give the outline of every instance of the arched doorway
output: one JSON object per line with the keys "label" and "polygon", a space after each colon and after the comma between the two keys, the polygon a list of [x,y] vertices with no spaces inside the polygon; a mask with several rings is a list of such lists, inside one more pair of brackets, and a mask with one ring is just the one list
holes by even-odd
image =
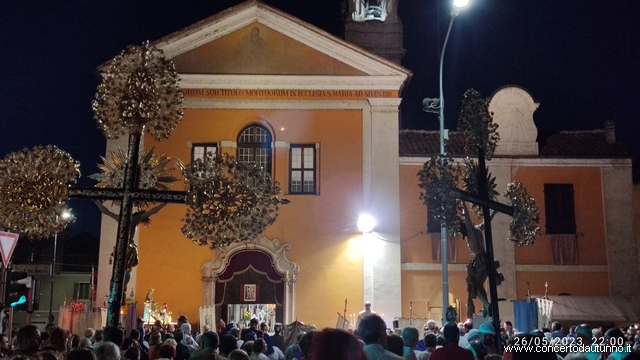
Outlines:
{"label": "arched doorway", "polygon": [[285,254],[291,246],[287,244],[280,244],[277,239],[269,240],[263,235],[253,241],[245,243],[235,243],[224,249],[217,251],[215,257],[202,265],[204,293],[203,306],[215,309],[211,319],[220,318],[238,320],[238,311],[249,311],[253,313],[262,310],[273,310],[273,314],[278,321],[287,324],[294,320],[295,308],[295,282],[299,269],[297,264],[288,260]]}

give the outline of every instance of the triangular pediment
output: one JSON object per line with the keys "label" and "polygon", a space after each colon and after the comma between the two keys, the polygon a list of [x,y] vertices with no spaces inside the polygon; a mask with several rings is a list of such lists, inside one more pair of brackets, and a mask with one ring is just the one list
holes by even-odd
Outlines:
{"label": "triangular pediment", "polygon": [[[154,42],[155,46],[163,50],[166,57],[173,61],[181,77],[182,87],[209,87],[237,81],[239,77],[250,76],[241,80],[245,85],[262,88],[283,85],[273,83],[274,77],[298,82],[297,89],[304,85],[301,77],[307,78],[305,86],[310,86],[309,81],[316,82],[323,88],[353,86],[381,89],[400,90],[412,73],[403,67],[360,48],[290,15],[255,0],[249,0]],[[333,84],[336,78],[341,79],[340,84]]]}
{"label": "triangular pediment", "polygon": [[351,75],[355,76],[366,75],[362,70],[315,49],[257,21],[244,27],[171,58],[180,74],[249,74],[272,75]]}

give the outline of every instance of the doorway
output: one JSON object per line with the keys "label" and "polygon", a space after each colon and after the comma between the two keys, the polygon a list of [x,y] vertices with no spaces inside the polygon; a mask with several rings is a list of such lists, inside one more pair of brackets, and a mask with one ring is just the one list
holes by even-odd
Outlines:
{"label": "doorway", "polygon": [[299,269],[297,264],[287,259],[285,254],[291,246],[287,244],[280,244],[277,239],[270,240],[262,235],[253,241],[246,243],[235,243],[224,249],[219,249],[213,259],[204,263],[202,267],[204,292],[203,306],[201,310],[201,318],[218,319],[239,321],[244,319],[244,311],[241,317],[237,309],[249,310],[250,316],[267,318],[260,311],[271,312],[276,316],[269,315],[268,323],[281,322],[286,325],[294,320],[295,308],[295,283]]}

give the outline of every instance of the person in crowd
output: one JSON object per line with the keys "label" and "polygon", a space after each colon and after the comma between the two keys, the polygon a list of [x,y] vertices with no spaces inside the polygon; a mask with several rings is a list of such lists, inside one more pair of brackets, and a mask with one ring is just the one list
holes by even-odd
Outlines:
{"label": "person in crowd", "polygon": [[269,359],[266,354],[268,346],[266,342],[263,338],[259,338],[254,341],[253,346],[253,351],[249,358],[251,360],[269,360]]}
{"label": "person in crowd", "polygon": [[44,346],[48,345],[50,333],[46,331],[41,333],[42,346]]}
{"label": "person in crowd", "polygon": [[176,349],[174,345],[168,343],[164,343],[158,346],[158,359],[175,359],[176,355]]}
{"label": "person in crowd", "polygon": [[93,339],[94,340],[92,346],[94,352],[99,345],[99,344],[103,342],[103,330],[101,329],[99,329],[95,331]]}
{"label": "person in crowd", "polygon": [[95,334],[95,330],[92,328],[87,328],[84,332],[84,338],[89,338],[93,345],[93,338]]}
{"label": "person in crowd", "polygon": [[477,340],[473,342],[470,339],[470,345],[472,345],[477,352],[480,353],[480,348],[484,349],[485,354],[481,357],[478,357],[478,359],[483,360],[486,355],[497,354],[497,349],[495,349],[494,340],[496,334],[493,325],[489,322],[484,322],[479,327],[478,331],[479,335],[480,333],[479,344]]}
{"label": "person in crowd", "polygon": [[123,359],[128,360],[141,360],[141,351],[140,347],[136,346],[130,346],[125,352]]}
{"label": "person in crowd", "polygon": [[[196,347],[200,347],[202,346],[201,339],[202,334],[206,332],[211,331],[212,329],[211,325],[207,324],[206,323],[203,327],[202,333],[198,334],[195,339]],[[228,330],[225,330],[225,333],[228,333]],[[220,335],[219,336],[220,338]]]}
{"label": "person in crowd", "polygon": [[0,333],[0,360],[8,360],[11,356],[13,352],[11,348],[11,343],[9,337],[5,334],[4,333]]}
{"label": "person in crowd", "polygon": [[235,327],[231,329],[230,329],[229,333],[236,338],[238,349],[240,349],[243,347],[244,341],[244,340],[239,338],[240,336],[240,329],[236,327]]}
{"label": "person in crowd", "polygon": [[226,328],[226,324],[224,320],[223,319],[219,319],[217,322],[216,327],[216,334],[217,332],[219,337],[220,337],[229,331]]}
{"label": "person in crowd", "polygon": [[385,349],[397,355],[402,356],[403,356],[405,343],[401,335],[397,334],[398,333],[394,333],[392,334],[388,334],[387,337],[387,344],[385,347]]}
{"label": "person in crowd", "polygon": [[252,318],[249,324],[250,324],[249,328],[246,328],[242,330],[241,335],[241,339],[247,342],[246,335],[252,332],[255,334],[255,338],[263,338],[263,332],[257,328],[259,323],[257,319],[256,318]]}
{"label": "person in crowd", "polygon": [[419,340],[419,333],[417,329],[413,327],[405,327],[402,331],[402,337],[404,341],[404,347],[402,356],[406,360],[417,360],[416,354],[414,351],[414,347],[415,349]]}
{"label": "person in crowd", "polygon": [[60,327],[54,327],[50,332],[50,336],[48,346],[42,347],[42,351],[50,353],[58,360],[64,360],[66,353],[68,352],[69,346],[70,335],[68,330]]}
{"label": "person in crowd", "polygon": [[505,331],[505,335],[509,338],[513,337],[515,335],[516,331],[513,327],[512,322],[510,321],[505,321],[503,325],[503,327]]}
{"label": "person in crowd", "polygon": [[435,335],[433,334],[427,334],[425,337],[424,342],[426,347],[425,351],[421,352],[417,355],[417,360],[429,360],[431,353],[436,349],[437,343],[437,339]]}
{"label": "person in crowd", "polygon": [[314,359],[321,360],[325,359],[340,360],[367,360],[367,356],[364,351],[360,342],[355,336],[344,330],[327,328],[319,332],[316,332],[313,337],[313,341],[309,350],[309,359]]}
{"label": "person in crowd", "polygon": [[280,350],[277,346],[273,346],[273,353],[269,354],[268,357],[271,360],[283,360],[285,359],[285,355],[282,350]]}
{"label": "person in crowd", "polygon": [[358,327],[358,331],[362,340],[364,341],[365,345],[363,349],[367,356],[371,360],[399,360],[403,358],[385,349],[387,341],[386,324],[380,316],[374,314],[362,318]]}
{"label": "person in crowd", "polygon": [[488,354],[483,344],[483,338],[477,329],[472,329],[468,334],[467,338],[468,340],[468,344],[466,348],[471,351],[475,359],[484,359]]}
{"label": "person in crowd", "polygon": [[[92,350],[91,351],[91,347],[87,348],[80,348],[72,350],[66,354],[65,360],[96,360],[96,356]],[[88,340],[90,339],[88,338],[84,338],[80,340]],[[89,341],[89,345],[91,345],[90,341]]]}
{"label": "person in crowd", "polygon": [[194,344],[195,342],[192,337],[187,337],[189,338],[185,338],[185,346],[188,348],[190,355],[198,349]]}
{"label": "person in crowd", "polygon": [[80,341],[80,336],[76,334],[70,334],[68,350],[75,349],[78,347],[79,339]]}
{"label": "person in crowd", "polygon": [[364,305],[364,309],[359,312],[357,316],[356,324],[356,328],[358,328],[361,321],[364,317],[374,314],[376,314],[376,312],[371,309],[371,302],[369,301],[365,301]]}
{"label": "person in crowd", "polygon": [[281,334],[282,328],[282,323],[277,322],[274,326],[274,334],[271,338],[272,346],[277,347],[282,351],[284,352],[285,351],[284,342],[284,338]]}
{"label": "person in crowd", "polygon": [[103,330],[103,338],[105,342],[107,341],[115,343],[118,347],[122,346],[122,345],[124,338],[124,333],[123,329],[117,326],[115,326],[109,325],[111,326],[106,326]]}
{"label": "person in crowd", "polygon": [[301,337],[299,344],[299,351],[296,356],[297,359],[303,359],[308,358],[308,354],[312,343],[313,336],[315,335],[316,331],[314,330],[310,330]]}
{"label": "person in crowd", "polygon": [[92,350],[92,346],[91,341],[89,338],[83,338],[79,341],[77,349],[88,349]]}
{"label": "person in crowd", "polygon": [[237,340],[233,335],[229,334],[226,334],[219,338],[220,345],[219,343],[219,351],[220,355],[227,357],[232,351],[238,349]]}
{"label": "person in crowd", "polygon": [[[191,331],[192,329],[191,324],[187,323],[183,323],[178,329],[180,329],[183,333],[183,338],[180,342],[184,345],[186,345],[186,339],[188,338],[192,338]],[[193,344],[196,348],[198,345],[194,340]]]}
{"label": "person in crowd", "polygon": [[264,338],[266,345],[267,343],[267,352],[264,354],[268,356],[274,352],[273,348],[271,336],[268,334],[269,330],[269,326],[266,322],[262,322],[261,324],[260,322],[260,329],[263,333],[263,340]]}
{"label": "person in crowd", "polygon": [[176,342],[176,355],[175,360],[184,360],[188,359],[191,355],[188,348],[185,344],[182,343],[184,336],[182,329],[178,329],[174,331],[173,335]]}
{"label": "person in crowd", "polygon": [[184,315],[180,315],[178,319],[177,320],[177,328],[181,328],[182,325],[186,323],[190,323],[188,322],[188,318]]}
{"label": "person in crowd", "polygon": [[576,327],[576,339],[579,344],[581,344],[583,349],[589,351],[585,351],[577,353],[570,353],[566,355],[570,355],[574,356],[583,355],[589,360],[598,360],[602,357],[597,347],[593,342],[593,333],[590,326],[587,324],[581,324]]}
{"label": "person in crowd", "polygon": [[629,347],[625,346],[618,346],[618,344],[622,344],[626,345],[626,341],[624,333],[619,328],[615,327],[606,331],[604,336],[605,340],[604,344],[615,345],[613,352],[602,353],[607,360],[622,360],[629,352]]}
{"label": "person in crowd", "polygon": [[552,338],[564,338],[565,336],[565,334],[560,323],[558,322],[553,322],[552,325],[552,335],[551,333]]}
{"label": "person in crowd", "polygon": [[458,344],[460,347],[467,348],[469,344],[468,337],[469,332],[473,329],[473,323],[471,319],[467,319],[463,324],[463,326],[465,330],[464,334],[460,333],[460,339]]}
{"label": "person in crowd", "polygon": [[431,319],[429,320],[428,320],[426,325],[424,329],[425,333],[429,333],[433,334],[438,338],[442,338],[443,336],[442,332],[440,330],[437,326],[437,324],[435,320]]}
{"label": "person in crowd", "polygon": [[145,343],[144,345],[146,332],[145,330],[143,318],[138,317],[137,319],[136,317],[136,330],[138,331],[139,337],[138,341],[143,348],[146,347]]}
{"label": "person in crowd", "polygon": [[453,323],[449,323],[444,326],[443,331],[443,336],[444,340],[443,347],[434,349],[429,358],[431,360],[446,360],[450,359],[463,360],[473,360],[474,358],[473,354],[468,350],[458,346],[459,338],[459,331],[457,325]]}
{"label": "person in crowd", "polygon": [[117,360],[121,358],[121,352],[119,346],[112,342],[108,341],[103,341],[97,346],[95,350],[96,360]]}
{"label": "person in crowd", "polygon": [[[95,355],[92,349],[91,351],[91,341],[89,341],[89,347],[87,348],[79,348],[68,352],[66,358],[65,356],[65,360],[96,360],[96,353]],[[79,340],[89,340],[89,338],[83,338]]]}
{"label": "person in crowd", "polygon": [[231,352],[227,358],[227,360],[249,360],[249,356],[245,351],[238,349],[236,349]]}
{"label": "person in crowd", "polygon": [[250,357],[253,352],[253,348],[254,340],[250,340],[252,341],[245,341],[242,347],[242,350],[246,352]]}
{"label": "person in crowd", "polygon": [[219,345],[220,340],[217,333],[212,331],[204,332],[201,337],[202,347],[195,351],[193,353],[189,359],[192,360],[223,360],[224,358],[218,355],[217,352]]}
{"label": "person in crowd", "polygon": [[152,331],[149,337],[149,356],[151,360],[155,359],[154,355],[156,346],[161,344],[162,340],[161,338],[162,336],[160,332],[158,332],[154,331],[153,333]]}
{"label": "person in crowd", "polygon": [[169,337],[163,341],[163,344],[168,344],[172,345],[175,348],[177,346],[177,342],[173,336]]}

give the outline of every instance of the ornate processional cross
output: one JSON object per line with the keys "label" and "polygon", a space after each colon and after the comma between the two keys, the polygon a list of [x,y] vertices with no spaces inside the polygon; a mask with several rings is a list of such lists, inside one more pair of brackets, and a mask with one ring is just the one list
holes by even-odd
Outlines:
{"label": "ornate processional cross", "polygon": [[[450,232],[457,233],[464,229],[469,247],[472,251],[473,257],[468,267],[467,287],[470,293],[470,306],[472,306],[470,289],[482,300],[484,307],[483,314],[491,316],[495,331],[499,331],[500,326],[497,287],[504,277],[496,271],[499,264],[495,261],[491,224],[492,211],[506,214],[512,217],[509,233],[509,238],[519,246],[532,244],[539,231],[538,223],[539,218],[537,205],[524,186],[516,181],[509,184],[504,194],[508,201],[509,205],[502,204],[494,200],[497,194],[495,180],[489,173],[484,158],[491,158],[499,137],[496,124],[492,123],[492,115],[488,110],[488,99],[482,98],[478,92],[470,88],[465,94],[459,117],[458,131],[463,133],[465,140],[465,151],[478,153],[478,164],[467,158],[463,165],[454,164],[453,159],[438,155],[429,160],[418,174],[423,191],[421,198],[430,211],[435,213],[433,217]],[[464,202],[470,202],[475,213],[483,218],[483,223],[478,226],[471,222]],[[486,293],[483,287],[485,279],[489,279],[490,304],[486,298]],[[463,200],[464,220],[460,218],[457,200]],[[495,348],[501,351],[500,336],[495,336]],[[459,183],[464,183],[465,191],[458,188]]]}
{"label": "ornate processional cross", "polygon": [[[185,237],[200,245],[207,245],[211,248],[221,248],[233,243],[253,240],[277,219],[279,205],[289,203],[288,199],[280,199],[280,185],[271,178],[270,174],[254,164],[238,163],[232,156],[208,154],[188,165],[178,164],[185,180],[191,186],[188,192],[153,189],[160,180],[147,174],[140,164],[140,140],[145,129],[156,140],[166,140],[178,125],[183,115],[183,96],[173,63],[165,59],[162,51],[147,44],[140,46],[130,46],[110,62],[109,69],[99,87],[92,105],[96,120],[108,139],[115,139],[128,133],[128,149],[115,174],[108,174],[105,188],[68,187],[68,183],[75,182],[80,175],[79,164],[67,153],[54,146],[39,147],[9,154],[0,163],[0,229],[15,232],[32,239],[46,238],[64,229],[70,221],[57,217],[68,209],[64,201],[70,198],[104,201],[112,200],[120,203],[120,208],[108,307],[107,325],[118,326],[127,268],[127,252],[133,232],[141,219],[133,212],[134,206],[152,203],[185,203],[189,206],[181,229]],[[154,214],[162,206],[157,206],[144,214]]]}

